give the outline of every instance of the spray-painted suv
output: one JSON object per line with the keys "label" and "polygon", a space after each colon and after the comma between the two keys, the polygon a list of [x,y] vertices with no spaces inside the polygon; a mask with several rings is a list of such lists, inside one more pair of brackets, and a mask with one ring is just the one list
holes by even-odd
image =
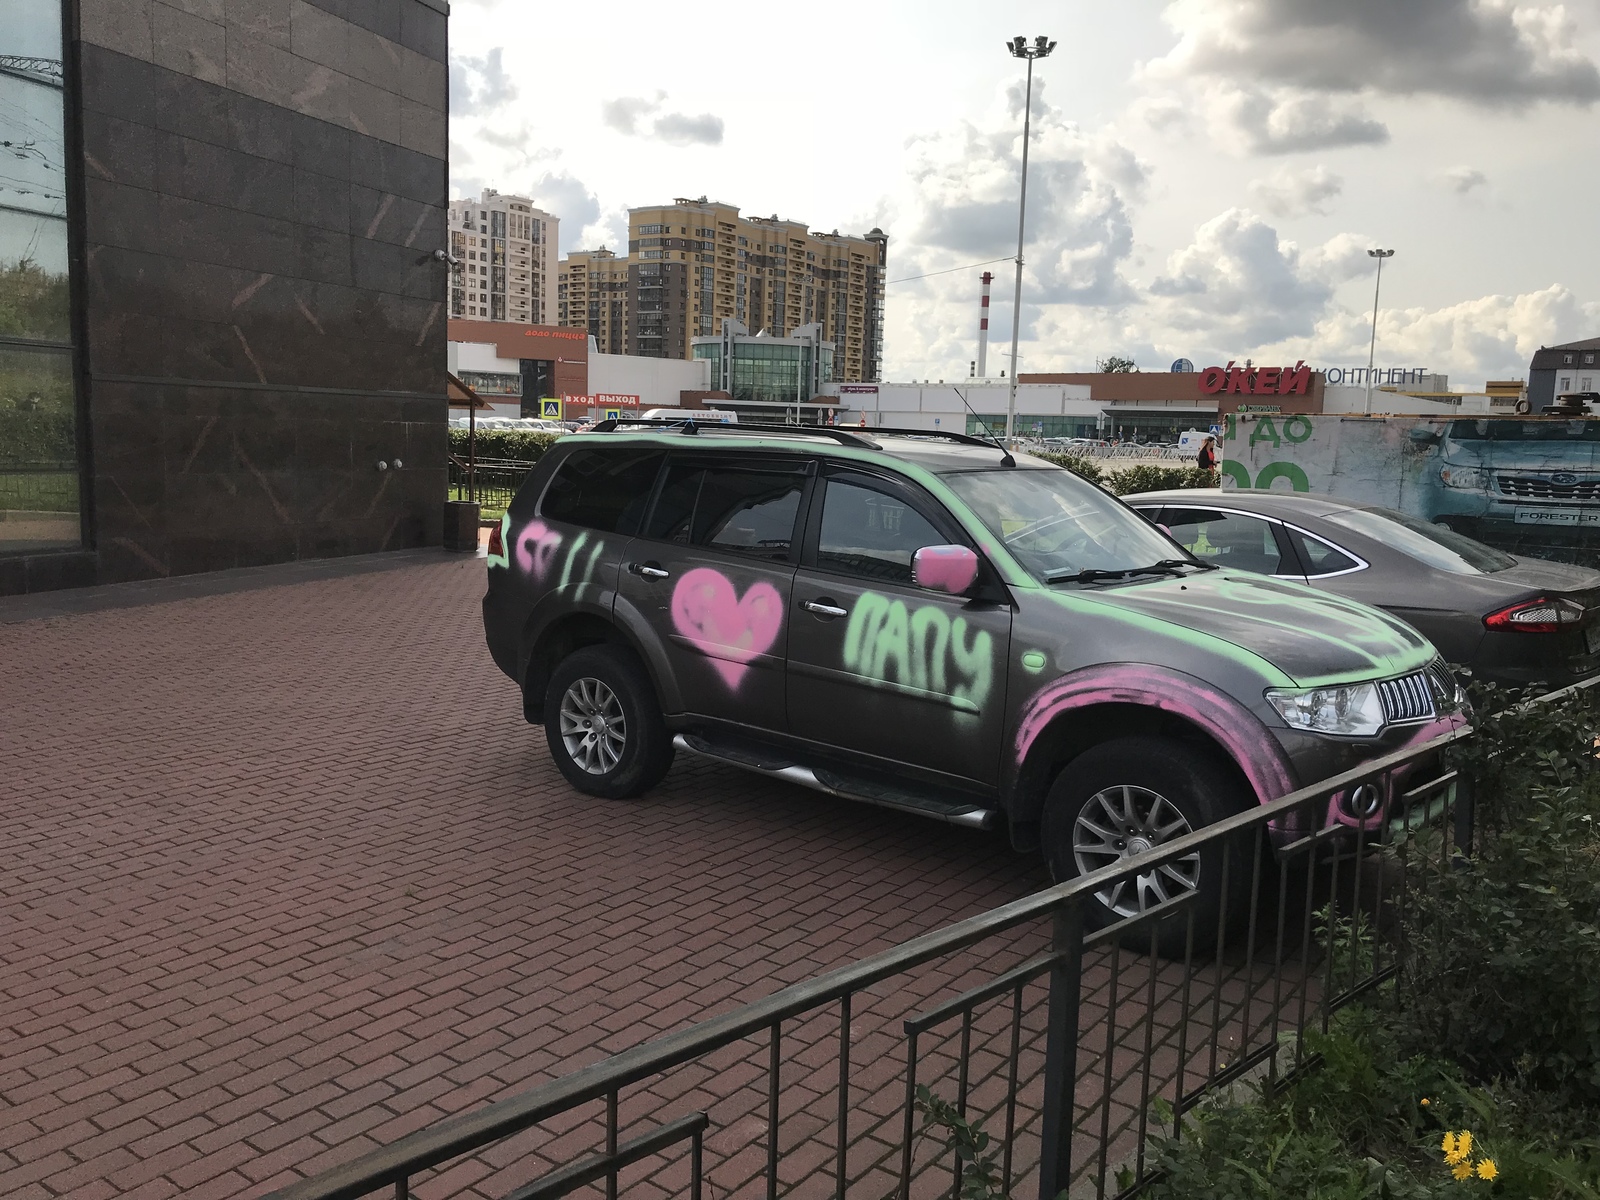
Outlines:
{"label": "spray-painted suv", "polygon": [[[530,475],[491,541],[484,625],[495,661],[523,690],[525,718],[544,725],[552,757],[576,788],[602,797],[634,797],[661,779],[679,748],[847,797],[973,826],[1007,825],[1016,844],[1041,846],[1057,879],[1090,871],[1461,721],[1459,693],[1430,643],[1381,610],[1259,575],[1209,567],[1111,496],[1064,470],[969,437],[792,427],[615,427],[562,439]],[[1205,905],[1220,904],[1219,859],[1203,852],[1103,895],[1104,917],[1126,915],[1197,884]]]}

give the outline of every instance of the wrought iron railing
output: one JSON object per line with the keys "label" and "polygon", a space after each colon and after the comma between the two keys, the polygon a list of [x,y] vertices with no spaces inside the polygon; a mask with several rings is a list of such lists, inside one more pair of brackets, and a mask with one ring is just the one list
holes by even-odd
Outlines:
{"label": "wrought iron railing", "polygon": [[[474,465],[475,497],[484,510],[502,510],[507,508],[526,476],[538,464],[522,460],[477,458]],[[469,465],[453,456],[449,459],[449,499],[464,500],[469,498]]]}
{"label": "wrought iron railing", "polygon": [[[983,913],[430,1127],[273,1193],[272,1200],[335,1200],[393,1187],[394,1196],[556,1196],[589,1184],[614,1200],[623,1186],[658,1196],[697,1195],[702,1182],[717,1196],[935,1197],[949,1195],[959,1165],[917,1118],[919,1083],[991,1134],[1008,1196],[1133,1196],[1153,1178],[1147,1150],[1158,1097],[1169,1105],[1177,1137],[1185,1114],[1210,1093],[1248,1074],[1278,1083],[1309,1065],[1302,1034],[1327,1027],[1331,1013],[1394,977],[1405,953],[1402,914],[1425,874],[1413,871],[1420,854],[1448,856],[1471,843],[1471,805],[1466,783],[1440,765],[1441,751],[1469,729],[1394,753],[1151,850],[1135,859]],[[1196,852],[1220,848],[1224,899],[1214,924],[1199,925],[1191,892],[1108,927],[1089,928],[1092,894]],[[1182,957],[1156,955],[1158,935],[1183,947]],[[1229,888],[1242,870],[1249,886]]]}

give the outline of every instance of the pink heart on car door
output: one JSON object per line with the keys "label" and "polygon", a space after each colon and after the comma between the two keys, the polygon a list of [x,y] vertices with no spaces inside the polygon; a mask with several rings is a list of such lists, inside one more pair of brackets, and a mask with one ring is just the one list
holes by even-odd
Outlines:
{"label": "pink heart on car door", "polygon": [[683,575],[674,588],[671,609],[675,629],[706,656],[731,689],[737,689],[752,659],[768,650],[775,641],[782,620],[782,601],[777,589],[763,580],[752,584],[740,599],[728,577],[710,568],[694,568]]}

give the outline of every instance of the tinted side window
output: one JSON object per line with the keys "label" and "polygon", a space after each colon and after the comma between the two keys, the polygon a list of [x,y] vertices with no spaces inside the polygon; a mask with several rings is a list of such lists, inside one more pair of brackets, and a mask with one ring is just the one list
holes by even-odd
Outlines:
{"label": "tinted side window", "polygon": [[743,467],[675,462],[670,467],[645,535],[657,539],[779,560],[789,558],[805,476],[803,466]]}
{"label": "tinted side window", "polygon": [[631,535],[637,531],[664,455],[659,451],[643,451],[587,449],[574,452],[559,466],[542,499],[541,515],[549,519],[603,531]]}
{"label": "tinted side window", "polygon": [[1285,532],[1305,565],[1308,577],[1322,576],[1357,568],[1360,564],[1354,559],[1330,544],[1313,537],[1308,537],[1293,529],[1286,528]]}
{"label": "tinted side window", "polygon": [[1166,508],[1162,520],[1174,538],[1198,558],[1215,566],[1267,574],[1277,573],[1282,565],[1280,552],[1270,524],[1257,518],[1216,512],[1211,510]]}
{"label": "tinted side window", "polygon": [[924,546],[945,544],[949,540],[915,510],[895,495],[841,479],[830,479],[826,485],[818,546],[818,567],[877,580],[912,584],[911,560],[916,550]]}

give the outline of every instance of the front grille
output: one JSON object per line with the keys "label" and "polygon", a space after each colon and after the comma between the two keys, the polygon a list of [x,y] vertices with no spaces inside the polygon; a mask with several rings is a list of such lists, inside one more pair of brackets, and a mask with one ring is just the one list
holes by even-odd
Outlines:
{"label": "front grille", "polygon": [[1434,719],[1437,711],[1428,672],[1422,671],[1396,679],[1379,682],[1378,687],[1387,722],[1391,724]]}
{"label": "front grille", "polygon": [[1589,502],[1600,500],[1600,479],[1585,479],[1573,482],[1556,483],[1553,479],[1539,477],[1501,474],[1498,478],[1501,494],[1523,498]]}
{"label": "front grille", "polygon": [[1453,706],[1457,695],[1457,681],[1442,659],[1437,659],[1426,669],[1434,686],[1437,706],[1441,711]]}

